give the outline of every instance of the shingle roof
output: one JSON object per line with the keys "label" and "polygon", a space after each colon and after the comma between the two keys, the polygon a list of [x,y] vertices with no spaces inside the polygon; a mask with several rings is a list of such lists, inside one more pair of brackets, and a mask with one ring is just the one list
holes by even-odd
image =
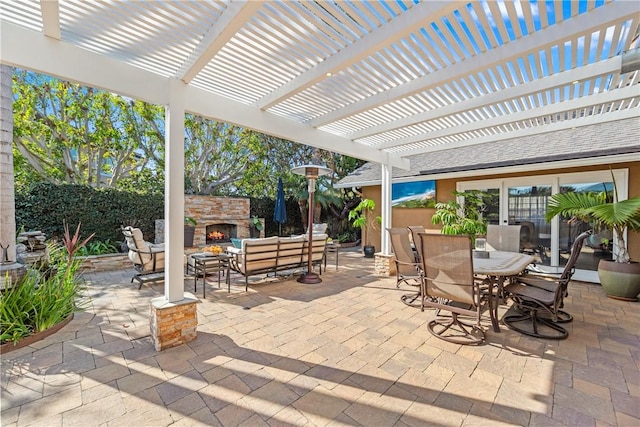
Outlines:
{"label": "shingle roof", "polygon": [[[465,171],[484,170],[507,166],[530,165],[578,159],[593,158],[621,154],[638,153],[636,160],[640,161],[640,120],[634,118],[573,129],[534,135],[526,137],[444,150],[411,156],[411,166],[409,170],[393,168],[392,175],[393,179],[442,174]],[[381,169],[378,163],[369,162],[338,182],[338,186],[343,187],[367,185],[373,185],[381,181]]]}

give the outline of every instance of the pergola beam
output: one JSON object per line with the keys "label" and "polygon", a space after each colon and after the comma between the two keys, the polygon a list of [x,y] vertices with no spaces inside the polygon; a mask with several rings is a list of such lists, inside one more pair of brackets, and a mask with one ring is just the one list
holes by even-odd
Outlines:
{"label": "pergola beam", "polygon": [[168,79],[117,60],[76,47],[69,43],[42,36],[40,33],[22,28],[4,21],[0,27],[0,61],[5,64],[38,72],[97,88],[111,91],[137,99],[160,105],[168,105],[167,87]]}
{"label": "pergola beam", "polygon": [[244,127],[251,128],[270,135],[306,144],[311,146],[377,163],[384,163],[403,169],[409,169],[409,160],[390,153],[375,149],[356,143],[351,140],[293,121],[281,116],[257,109],[255,107],[230,101],[229,99],[189,86],[187,90],[188,110],[195,114]]}
{"label": "pergola beam", "polygon": [[216,23],[204,37],[190,56],[176,73],[176,77],[188,84],[199,73],[220,50],[246,23],[262,5],[260,1],[254,1],[250,2],[231,2],[227,8]]}
{"label": "pergola beam", "polygon": [[[168,105],[169,101],[168,89],[170,79],[164,78],[152,73],[116,60],[81,49],[65,42],[43,37],[39,33],[21,28],[4,22],[0,30],[1,39],[0,46],[2,54],[0,61],[5,64],[44,73],[85,85],[111,91],[133,98],[160,105]],[[187,111],[223,122],[231,123],[267,134],[374,162],[386,163],[399,168],[408,169],[410,160],[356,143],[349,139],[316,129],[309,126],[226,98],[189,85],[185,106]]]}
{"label": "pergola beam", "polygon": [[637,18],[637,4],[633,2],[613,2],[550,27],[544,31],[540,31],[512,42],[505,44],[456,64],[439,70],[359,101],[312,120],[310,124],[315,127],[320,127],[343,119],[405,97],[439,87],[459,79],[524,56],[542,51],[562,41],[600,30],[603,26],[612,25],[619,22]]}
{"label": "pergola beam", "polygon": [[528,136],[570,129],[632,118],[640,118],[640,111],[637,107],[618,111],[570,120],[547,124],[540,126],[517,130],[500,134],[494,134],[468,140],[454,142],[411,150],[402,151],[401,155],[407,156],[457,148],[468,146],[501,141],[516,138],[523,138]]}
{"label": "pergola beam", "polygon": [[[356,140],[377,134],[408,127],[413,125],[456,115],[468,111],[479,109],[486,106],[502,103],[509,100],[521,98],[573,83],[620,71],[621,57],[617,56],[606,60],[589,65],[510,87],[506,89],[481,96],[469,98],[459,102],[376,126],[367,128],[349,135],[350,139]],[[395,141],[390,141],[382,145],[376,145],[375,148],[388,148],[400,145]]]}
{"label": "pergola beam", "polygon": [[433,139],[442,138],[485,129],[519,123],[541,117],[571,112],[582,109],[608,103],[619,102],[638,96],[638,89],[632,85],[624,88],[567,101],[551,104],[541,107],[517,112],[505,115],[497,116],[480,121],[476,121],[449,128],[440,129],[426,134],[421,134],[396,140],[391,143],[384,143],[376,145],[376,148],[384,149],[396,146],[400,146]]}
{"label": "pergola beam", "polygon": [[61,35],[59,11],[59,0],[40,0],[41,16],[42,14],[43,31],[46,36],[57,40],[61,40]]}
{"label": "pergola beam", "polygon": [[327,73],[334,74],[349,67],[363,59],[400,40],[423,26],[428,16],[445,14],[459,6],[457,1],[430,1],[420,3],[412,7],[409,13],[403,14],[376,30],[364,36],[331,57],[321,62],[312,68],[283,85],[256,103],[257,108],[265,110],[327,78]]}

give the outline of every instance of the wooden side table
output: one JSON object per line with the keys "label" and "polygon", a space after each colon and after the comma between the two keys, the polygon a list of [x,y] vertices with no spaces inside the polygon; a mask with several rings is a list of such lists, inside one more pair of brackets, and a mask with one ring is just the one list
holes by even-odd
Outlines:
{"label": "wooden side table", "polygon": [[203,284],[203,298],[205,298],[206,286],[206,276],[216,272],[218,273],[218,287],[220,287],[221,281],[221,274],[225,273],[225,280],[228,287],[228,292],[230,292],[230,263],[231,255],[224,253],[219,254],[203,253],[197,253],[190,256],[190,259],[187,263],[187,273],[191,267],[194,271],[194,293],[197,289],[198,278],[202,276]]}
{"label": "wooden side table", "polygon": [[335,253],[335,263],[336,271],[338,270],[339,262],[339,251],[341,247],[342,246],[338,243],[329,243],[325,245],[325,247],[324,266],[326,271],[327,261],[327,255],[330,253]]}

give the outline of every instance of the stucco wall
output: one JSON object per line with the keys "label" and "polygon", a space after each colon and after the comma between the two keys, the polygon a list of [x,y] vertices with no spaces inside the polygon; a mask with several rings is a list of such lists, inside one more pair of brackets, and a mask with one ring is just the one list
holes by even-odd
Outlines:
{"label": "stucco wall", "polygon": [[[499,174],[488,176],[479,176],[442,180],[436,181],[436,201],[448,201],[454,199],[452,192],[456,189],[456,182],[471,181],[485,179],[508,178],[523,176],[550,175],[554,174],[592,171],[609,169],[608,165],[584,167],[505,174]],[[431,224],[431,217],[435,209],[426,209],[392,208],[392,227],[405,227],[411,225],[422,225],[426,228],[440,228]],[[639,162],[623,163],[612,165],[613,169],[629,169],[629,197],[635,197],[640,196],[640,160]],[[633,260],[640,261],[640,234],[636,232],[629,232],[628,243],[630,254]],[[380,186],[363,187],[363,194],[368,198],[373,199],[376,203],[375,215],[381,215],[380,203],[381,199],[381,191]],[[371,240],[378,252],[381,247],[381,234],[379,230],[372,233]]]}

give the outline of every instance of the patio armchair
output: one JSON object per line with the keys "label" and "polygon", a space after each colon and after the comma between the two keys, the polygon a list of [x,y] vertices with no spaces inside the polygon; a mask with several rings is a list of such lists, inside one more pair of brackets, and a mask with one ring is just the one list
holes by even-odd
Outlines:
{"label": "patio armchair", "polygon": [[490,250],[513,252],[520,252],[520,241],[521,225],[503,225],[489,224],[487,227],[487,232],[486,236],[488,248]]}
{"label": "patio armchair", "polygon": [[164,244],[153,244],[144,240],[143,235],[140,229],[129,226],[121,228],[128,247],[128,257],[133,263],[138,273],[132,277],[131,282],[138,281],[140,290],[143,283],[148,282],[164,280]]}
{"label": "patio armchair", "polygon": [[[436,309],[436,318],[428,323],[428,330],[435,336],[446,341],[461,344],[479,344],[485,341],[485,333],[480,324],[481,317],[484,310],[488,309],[489,301],[486,294],[481,293],[481,281],[474,277],[471,240],[469,236],[463,235],[448,235],[420,233],[419,244],[423,255],[422,260],[425,278],[422,293],[422,310],[427,307]],[[475,320],[473,324],[463,323],[458,316],[467,316]],[[450,316],[441,316],[442,311],[450,312]]]}
{"label": "patio armchair", "polygon": [[[408,285],[420,287],[422,280],[422,265],[417,261],[409,240],[409,231],[405,228],[386,228],[390,236],[392,249],[395,256],[394,262],[396,269],[396,287],[399,288],[402,282]],[[400,298],[405,304],[417,307],[421,306],[413,304],[421,295],[419,291],[414,294],[404,295]]]}
{"label": "patio armchair", "polygon": [[559,324],[571,322],[573,318],[570,314],[562,310],[564,297],[568,294],[568,285],[575,270],[575,265],[585,240],[592,234],[591,230],[581,233],[572,244],[571,254],[561,274],[545,273],[530,273],[516,278],[514,283],[507,285],[504,289],[504,293],[513,299],[516,313],[506,315],[503,320],[510,328],[524,334],[540,338],[555,339],[565,339],[569,333]]}

